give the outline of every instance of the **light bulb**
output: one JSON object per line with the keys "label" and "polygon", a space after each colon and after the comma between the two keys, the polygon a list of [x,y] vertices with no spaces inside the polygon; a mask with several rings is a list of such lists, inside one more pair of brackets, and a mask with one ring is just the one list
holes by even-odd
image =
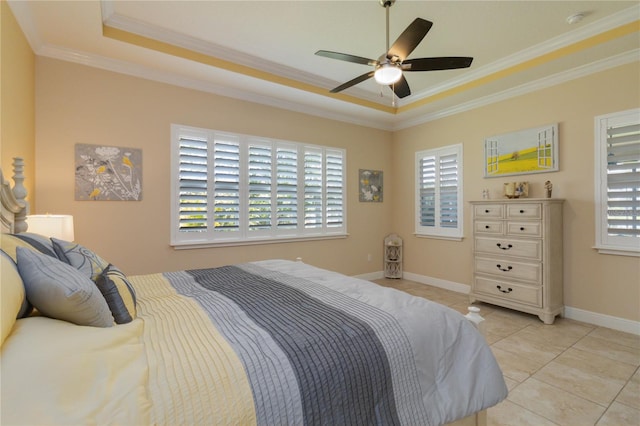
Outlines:
{"label": "light bulb", "polygon": [[401,68],[396,65],[392,64],[386,63],[377,68],[374,74],[375,81],[382,85],[390,85],[399,81],[402,76],[402,72]]}

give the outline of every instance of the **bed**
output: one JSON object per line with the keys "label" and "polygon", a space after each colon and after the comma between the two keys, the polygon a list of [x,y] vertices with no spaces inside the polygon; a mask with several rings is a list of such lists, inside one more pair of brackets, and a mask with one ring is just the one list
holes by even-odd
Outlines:
{"label": "bed", "polygon": [[275,259],[207,269],[127,276],[92,250],[74,242],[62,241],[23,231],[24,195],[2,178],[1,326],[1,424],[230,425],[392,425],[484,424],[486,409],[505,399],[507,391],[501,371],[482,335],[463,315],[442,305],[389,288],[296,261]]}

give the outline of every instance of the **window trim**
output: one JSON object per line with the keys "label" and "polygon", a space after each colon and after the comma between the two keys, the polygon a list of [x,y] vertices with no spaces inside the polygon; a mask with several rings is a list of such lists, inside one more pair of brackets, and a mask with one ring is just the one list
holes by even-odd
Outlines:
{"label": "window trim", "polygon": [[[170,228],[170,245],[177,249],[185,249],[279,243],[343,238],[347,238],[347,154],[346,149],[234,133],[200,128],[176,124],[171,124],[170,159]],[[277,229],[277,211],[273,213],[271,230],[265,232],[261,230],[251,234],[248,229],[248,217],[242,217],[239,232],[227,234],[218,232],[211,226],[212,218],[207,219],[207,230],[199,234],[195,232],[187,237],[180,229],[179,223],[180,207],[180,137],[189,137],[206,138],[209,146],[217,135],[224,135],[238,140],[241,154],[240,167],[240,203],[241,214],[248,213],[248,196],[249,192],[248,181],[248,163],[246,155],[251,144],[268,144],[275,150],[279,147],[296,147],[298,154],[297,164],[298,176],[298,205],[302,202],[303,206],[299,208],[298,219],[299,228],[294,230]],[[322,226],[313,229],[304,228],[304,158],[299,157],[311,150],[322,153],[322,173],[323,177],[322,192]],[[342,160],[342,177],[337,180],[342,182],[342,226],[328,227],[327,192],[325,176],[328,167],[327,156],[337,154]],[[214,208],[214,186],[208,189],[208,216]],[[208,160],[208,182],[213,186],[213,162]],[[273,203],[277,198],[274,191],[271,198]],[[275,176],[275,168],[272,168],[272,176]]]}
{"label": "window trim", "polygon": [[[414,182],[415,186],[414,197],[415,206],[414,213],[414,224],[415,228],[414,233],[415,237],[459,241],[463,240],[464,234],[464,213],[463,190],[463,143],[457,144],[419,151],[415,153],[415,162],[414,167],[415,175]],[[457,162],[457,178],[458,182],[457,193],[457,228],[445,228],[438,225],[433,227],[426,227],[421,225],[420,220],[421,215],[420,190],[420,160],[426,156],[435,155],[438,159],[443,155],[450,155],[455,153]]]}
{"label": "window trim", "polygon": [[629,240],[628,244],[620,237],[608,236],[607,231],[607,213],[608,208],[607,197],[607,184],[608,168],[606,163],[607,153],[607,130],[608,124],[622,123],[632,121],[640,124],[640,108],[602,115],[595,117],[594,134],[594,181],[595,231],[595,244],[593,248],[602,254],[630,256],[640,257],[640,243],[637,247],[632,244],[638,241]]}

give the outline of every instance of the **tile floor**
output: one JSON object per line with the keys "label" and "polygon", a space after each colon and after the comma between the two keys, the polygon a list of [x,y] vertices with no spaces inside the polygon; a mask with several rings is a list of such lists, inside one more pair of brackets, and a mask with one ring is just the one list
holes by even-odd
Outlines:
{"label": "tile floor", "polygon": [[[503,372],[509,391],[508,398],[488,411],[488,426],[512,425],[517,426],[535,426],[640,425],[640,336],[557,317],[553,325],[545,325],[535,316],[483,303],[477,303],[486,322],[486,337]],[[467,313],[468,301],[467,295],[405,280],[379,279],[376,283],[408,292],[448,306],[463,313]]]}

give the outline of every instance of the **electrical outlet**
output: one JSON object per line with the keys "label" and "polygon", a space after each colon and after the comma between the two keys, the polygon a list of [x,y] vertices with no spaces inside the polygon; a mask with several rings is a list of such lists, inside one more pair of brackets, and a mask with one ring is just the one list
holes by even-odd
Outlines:
{"label": "electrical outlet", "polygon": [[373,255],[369,254],[367,256],[367,261],[370,262],[372,261],[372,256]]}

